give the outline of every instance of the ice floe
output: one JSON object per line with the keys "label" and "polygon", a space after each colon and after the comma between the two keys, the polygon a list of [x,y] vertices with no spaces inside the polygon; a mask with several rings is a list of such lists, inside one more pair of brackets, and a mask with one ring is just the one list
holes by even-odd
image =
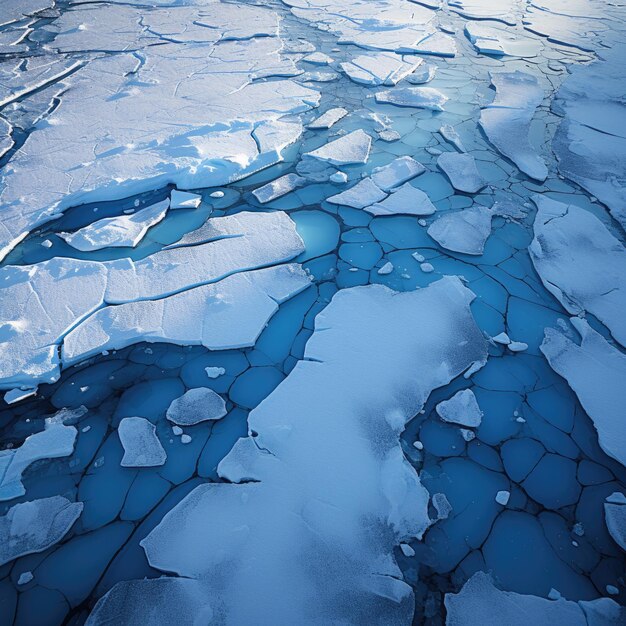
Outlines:
{"label": "ice floe", "polygon": [[437,210],[425,192],[413,186],[409,183],[406,183],[391,192],[385,199],[370,205],[363,207],[367,212],[373,215],[385,215],[404,214],[420,216],[426,216],[431,215]]}
{"label": "ice floe", "polygon": [[482,206],[475,206],[456,212],[449,212],[441,216],[429,226],[427,232],[435,241],[448,250],[465,254],[480,255],[484,252],[484,246],[490,234],[493,214],[492,210]]}
{"label": "ice floe", "polygon": [[146,419],[141,417],[126,417],[121,420],[118,426],[118,433],[124,452],[121,462],[121,467],[150,467],[161,466],[166,462],[167,456],[156,434],[156,426]]}
{"label": "ice floe", "polygon": [[398,87],[391,90],[377,92],[375,98],[378,103],[396,105],[394,106],[421,108],[436,111],[443,111],[445,103],[448,101],[448,97],[435,88],[429,87]]}
{"label": "ice floe", "polygon": [[490,78],[496,90],[496,96],[493,102],[481,110],[480,124],[490,141],[499,152],[513,161],[522,172],[539,181],[545,180],[548,174],[547,168],[543,160],[530,145],[529,137],[530,125],[536,109],[543,100],[544,95],[536,76],[519,71],[513,72],[493,72]]}
{"label": "ice floe", "polygon": [[437,158],[437,164],[444,172],[456,190],[467,193],[476,193],[482,189],[487,183],[480,174],[476,166],[474,157],[468,154],[461,154],[454,152],[444,152]]}
{"label": "ice floe", "polygon": [[505,26],[482,22],[468,22],[465,27],[465,33],[480,53],[498,56],[508,56],[528,58],[536,57],[543,46],[537,39],[526,36]]}
{"label": "ice floe", "polygon": [[187,426],[194,425],[207,420],[214,421],[223,418],[227,412],[225,403],[222,397],[210,388],[202,387],[188,390],[183,396],[175,399],[168,408],[166,414],[167,419],[178,426]]}
{"label": "ice floe", "polygon": [[198,207],[202,201],[202,197],[199,195],[187,192],[176,190],[172,190],[170,197],[170,209],[193,209]]}
{"label": "ice floe", "polygon": [[529,248],[530,257],[544,285],[561,303],[570,314],[579,315],[587,311],[595,316],[607,326],[611,333],[623,346],[626,342],[626,251],[621,242],[590,212],[575,205],[568,205],[537,194],[533,199],[538,208],[534,224],[534,238]]}
{"label": "ice floe", "polygon": [[329,129],[336,123],[347,115],[348,115],[348,111],[344,108],[340,107],[331,108],[308,124],[308,128],[313,129]]}
{"label": "ice floe", "polygon": [[366,163],[368,159],[371,147],[372,139],[370,135],[359,129],[338,138],[311,152],[304,155],[333,165],[339,166],[351,164]]}
{"label": "ice floe", "polygon": [[252,193],[259,202],[263,204],[270,202],[281,197],[303,185],[306,181],[306,179],[294,173],[290,173],[280,177],[252,191]]}
{"label": "ice floe", "polygon": [[454,11],[467,18],[481,20],[494,20],[502,22],[509,25],[515,25],[517,21],[517,14],[520,9],[519,4],[514,0],[503,0],[496,3],[492,0],[450,0],[448,4],[451,10]]}
{"label": "ice floe", "polygon": [[465,389],[458,392],[449,399],[441,402],[435,407],[438,414],[444,422],[452,423],[474,428],[480,425],[482,418],[482,411],[481,411],[473,391],[469,389]]}
{"label": "ice floe", "polygon": [[6,514],[0,517],[0,566],[25,555],[44,551],[61,540],[68,532],[83,510],[83,502],[71,502],[63,496],[54,496],[17,504],[10,508]]}
{"label": "ice floe", "polygon": [[358,182],[356,185],[340,193],[327,198],[327,202],[351,207],[361,209],[373,204],[385,198],[388,195],[376,185],[371,178],[367,177]]}
{"label": "ice floe", "polygon": [[626,500],[621,492],[617,492],[608,497],[604,505],[605,519],[608,530],[612,537],[622,550],[626,551]]}
{"label": "ice floe", "polygon": [[71,233],[62,233],[58,235],[71,246],[81,251],[93,251],[111,247],[135,247],[143,238],[150,228],[161,221],[165,216],[170,204],[169,199],[140,210],[130,215],[123,215],[102,219]]}
{"label": "ice floe", "polygon": [[372,171],[371,178],[374,183],[382,190],[388,192],[406,182],[425,172],[426,168],[420,163],[409,156],[403,156],[395,159],[387,165],[376,168]]}
{"label": "ice floe", "polygon": [[410,74],[421,64],[422,60],[418,57],[408,55],[404,56],[388,52],[384,52],[373,55],[361,55],[341,64],[342,70],[355,82],[371,86],[377,86],[382,85],[393,86]]}
{"label": "ice floe", "polygon": [[[340,291],[316,320],[316,328],[303,357],[282,384],[248,416],[251,436],[240,440],[219,466],[219,473],[235,482],[253,479],[257,483],[200,485],[172,509],[142,543],[151,566],[201,581],[213,610],[229,623],[299,623],[336,622],[349,613],[351,620],[384,623],[410,623],[413,612],[412,590],[403,580],[392,554],[394,545],[422,535],[431,522],[427,510],[428,497],[397,443],[406,422],[420,409],[431,391],[486,357],[486,344],[471,315],[468,305],[474,296],[456,278],[445,278],[424,289],[400,294],[378,285]],[[122,582],[97,607],[96,614],[111,615],[110,602],[132,622],[148,609],[137,602],[137,593],[144,599],[146,591],[135,583]],[[363,480],[373,488],[363,492]]]}

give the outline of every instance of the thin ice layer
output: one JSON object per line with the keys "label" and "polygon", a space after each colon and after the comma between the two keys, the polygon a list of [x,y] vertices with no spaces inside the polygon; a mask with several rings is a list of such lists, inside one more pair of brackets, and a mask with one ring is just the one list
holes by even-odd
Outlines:
{"label": "thin ice layer", "polygon": [[[486,344],[470,313],[469,305],[474,295],[455,278],[445,278],[424,289],[401,294],[379,285],[342,290],[317,317],[314,335],[308,342],[304,356],[281,385],[249,415],[250,437],[241,439],[219,466],[219,474],[234,482],[252,479],[252,484],[202,484],[172,510],[142,542],[151,566],[206,582],[206,595],[225,624],[263,623],[324,624],[342,622],[348,614],[352,623],[410,624],[413,613],[412,594],[393,558],[393,547],[409,537],[421,537],[430,522],[427,509],[428,496],[411,465],[404,459],[398,440],[406,422],[422,407],[430,392],[486,357]],[[137,607],[132,583],[125,583],[128,594],[124,608]]]}
{"label": "thin ice layer", "polygon": [[626,345],[626,250],[619,240],[611,234],[601,221],[590,212],[575,205],[569,205],[537,195],[532,198],[538,208],[534,224],[534,238],[529,248],[530,257],[544,285],[561,303],[570,314],[579,315],[587,311],[595,316],[607,326],[611,333],[622,345]]}

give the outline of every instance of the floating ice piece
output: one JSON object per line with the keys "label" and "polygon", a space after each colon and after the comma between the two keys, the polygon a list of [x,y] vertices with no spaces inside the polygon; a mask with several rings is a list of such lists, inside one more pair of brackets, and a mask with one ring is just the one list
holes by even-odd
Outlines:
{"label": "floating ice piece", "polygon": [[542,195],[532,197],[538,209],[534,224],[534,238],[529,248],[530,257],[544,285],[571,315],[579,315],[587,311],[595,316],[606,325],[615,339],[626,347],[626,249],[593,214],[575,205],[569,205],[552,200]]}
{"label": "floating ice piece", "polygon": [[608,529],[612,537],[622,550],[626,551],[626,500],[620,491],[611,495],[604,504],[605,521]]}
{"label": "floating ice piece", "polygon": [[225,192],[224,192],[220,190],[210,193],[209,195],[211,198],[215,198],[217,199],[222,198],[225,196]]}
{"label": "floating ice piece", "polygon": [[528,344],[524,342],[516,341],[511,341],[507,346],[510,351],[515,352],[520,352],[524,351],[528,349]]}
{"label": "floating ice piece", "polygon": [[306,183],[306,179],[294,173],[290,173],[280,177],[270,182],[263,186],[252,191],[252,193],[260,203],[264,204],[279,198],[296,189]]}
{"label": "floating ice piece", "polygon": [[400,548],[405,557],[409,558],[415,556],[415,550],[409,545],[404,543],[400,543]]}
{"label": "floating ice piece", "polygon": [[180,426],[188,426],[197,424],[203,421],[211,420],[212,421],[219,420],[227,414],[226,405],[222,397],[210,388],[201,387],[188,390],[185,394],[172,402],[167,410],[166,415],[168,420]]}
{"label": "floating ice piece", "polygon": [[623,383],[626,378],[626,357],[589,326],[587,322],[579,318],[572,318],[572,322],[582,338],[580,346],[559,331],[549,328],[545,329],[545,338],[540,348],[552,368],[565,379],[576,394],[581,404],[593,422],[598,435],[599,444],[608,455],[619,461],[622,465],[626,465],[626,422],[623,418],[623,408],[626,404],[626,387]]}
{"label": "floating ice piece", "polygon": [[384,103],[404,107],[422,108],[440,112],[449,98],[436,89],[429,87],[398,87],[392,90],[378,92],[375,97],[378,103]]}
{"label": "floating ice piece", "polygon": [[531,58],[536,57],[542,48],[542,44],[536,39],[522,35],[505,27],[479,22],[468,22],[465,27],[465,32],[468,38],[479,52],[492,55]]}
{"label": "floating ice piece", "polygon": [[261,270],[234,274],[218,282],[190,289],[162,299],[131,302],[102,308],[66,335],[62,348],[62,360],[65,365],[73,364],[106,350],[120,349],[138,342],[167,342],[182,345],[202,345],[211,350],[235,349],[252,346],[269,320],[277,310],[280,303],[297,294],[310,285],[310,277],[297,265],[284,265]]}
{"label": "floating ice piece", "polygon": [[314,52],[307,55],[302,60],[309,63],[317,65],[328,65],[334,62],[333,58],[326,54],[318,51],[319,52]]}
{"label": "floating ice piece", "polygon": [[382,52],[374,55],[361,55],[354,58],[350,61],[341,63],[341,67],[351,80],[357,83],[372,86],[386,85],[393,86],[415,70],[422,62],[421,58],[414,56],[403,56],[390,52]]}
{"label": "floating ice piece", "polygon": [[337,107],[328,110],[311,122],[308,126],[309,129],[329,129],[337,122],[347,115],[348,115],[348,111],[345,108]]}
{"label": "floating ice piece", "polygon": [[348,178],[346,173],[344,172],[338,171],[336,172],[330,176],[329,180],[334,183],[341,184],[343,184],[347,182]]}
{"label": "floating ice piece", "polygon": [[451,0],[448,4],[450,9],[463,16],[470,19],[485,20],[496,20],[512,26],[517,23],[516,13],[519,11],[519,7],[515,0],[502,0],[496,3],[491,0]]}
{"label": "floating ice piece", "polygon": [[435,493],[432,497],[432,503],[437,513],[437,520],[443,520],[447,519],[452,511],[452,507],[444,493]]}
{"label": "floating ice piece", "polygon": [[505,345],[509,345],[511,342],[511,340],[507,333],[503,332],[502,332],[497,335],[493,337],[492,338],[493,341],[500,344]]}
{"label": "floating ice piece", "polygon": [[444,172],[449,179],[453,187],[457,190],[466,193],[477,193],[486,185],[486,181],[481,176],[477,169],[474,157],[468,154],[461,154],[454,152],[445,152],[438,156],[437,164]]}
{"label": "floating ice piece", "polygon": [[452,423],[474,428],[480,425],[482,418],[482,413],[472,389],[465,389],[458,392],[449,399],[441,402],[435,407],[438,414],[444,422]]}
{"label": "floating ice piece", "polygon": [[165,200],[131,214],[102,219],[71,233],[59,233],[60,237],[73,247],[84,252],[93,251],[111,247],[135,247],[143,238],[149,229],[163,219],[169,207],[169,200]]}
{"label": "floating ice piece", "polygon": [[467,152],[458,133],[454,127],[448,124],[445,124],[440,127],[439,132],[442,136],[447,141],[453,145],[461,152]]}
{"label": "floating ice piece", "polygon": [[425,172],[426,168],[420,163],[409,156],[403,156],[395,159],[387,165],[375,168],[372,172],[371,177],[372,181],[382,190],[388,192],[400,185]]}
{"label": "floating ice piece", "polygon": [[420,269],[425,273],[431,273],[434,271],[434,267],[431,263],[425,262],[420,264]]}
{"label": "floating ice piece", "polygon": [[548,176],[547,167],[531,146],[528,139],[531,123],[535,110],[543,100],[544,95],[536,77],[516,70],[512,73],[491,73],[491,81],[496,90],[496,96],[493,102],[481,110],[480,124],[492,144],[505,156],[511,159],[519,169],[530,177],[543,182]]}
{"label": "floating ice piece", "polygon": [[[249,416],[249,429],[255,436],[240,440],[218,467],[219,474],[237,482],[247,478],[257,481],[243,484],[203,483],[174,507],[141,543],[151,566],[201,581],[208,602],[227,624],[270,623],[308,624],[320,621],[337,623],[350,613],[351,620],[366,621],[373,613],[381,623],[410,623],[413,613],[412,594],[393,558],[393,547],[422,535],[429,525],[428,497],[415,472],[403,456],[398,439],[407,421],[422,407],[432,389],[446,384],[475,361],[487,359],[486,343],[468,308],[473,296],[457,278],[448,277],[422,289],[400,294],[380,285],[341,290],[316,318],[315,330],[303,357],[284,381]],[[141,623],[138,595],[143,599],[143,621],[154,606],[146,604],[146,587],[125,582],[114,600],[107,596],[95,609],[98,616],[133,615],[132,624]],[[362,484],[365,476],[372,487],[363,499]],[[222,573],[219,587],[214,584],[214,572]],[[310,551],[311,542],[329,549]],[[315,615],[310,614],[311,601],[316,606]]]}
{"label": "floating ice piece", "polygon": [[387,275],[393,272],[394,267],[392,263],[388,261],[382,267],[378,269],[377,273],[380,275]]}
{"label": "floating ice piece", "polygon": [[186,434],[182,434],[181,437],[181,443],[187,445],[185,444],[189,444],[192,440],[192,438],[190,435]]}
{"label": "floating ice piece", "polygon": [[590,624],[620,624],[626,616],[626,611],[611,599],[605,598],[589,601],[573,602],[561,598],[554,600],[535,596],[500,590],[495,587],[489,573],[477,572],[465,584],[458,594],[445,594],[445,606],[447,611],[446,626],[503,626],[526,626],[531,623],[540,626],[549,626],[553,624],[566,624],[570,626],[590,626]]}
{"label": "floating ice piece", "polygon": [[27,492],[22,482],[22,474],[33,463],[40,460],[66,457],[72,454],[77,433],[76,428],[72,426],[66,426],[62,423],[46,421],[44,430],[27,437],[19,448],[0,451],[0,501],[10,500],[23,495]]}
{"label": "floating ice piece", "polygon": [[437,210],[425,192],[412,186],[410,183],[406,183],[395,190],[385,199],[379,202],[365,207],[366,211],[374,215],[384,215],[405,214],[421,216],[431,215]]}
{"label": "floating ice piece", "polygon": [[385,198],[388,195],[380,189],[373,181],[370,177],[363,179],[351,188],[340,193],[327,198],[327,202],[360,209],[367,207]]}
{"label": "floating ice piece", "polygon": [[124,467],[154,467],[163,465],[166,461],[167,456],[156,434],[156,426],[146,419],[141,417],[128,417],[121,420],[118,427],[118,433],[124,452],[120,465]]}
{"label": "floating ice piece", "polygon": [[214,379],[219,377],[225,374],[226,372],[225,368],[221,367],[205,367],[205,371],[208,377],[212,379]]}
{"label": "floating ice piece", "polygon": [[496,493],[495,500],[499,505],[505,506],[507,505],[510,498],[510,492],[505,490],[501,490]]}
{"label": "floating ice piece", "polygon": [[8,404],[13,404],[32,396],[36,395],[38,388],[36,387],[32,387],[23,389],[19,388],[12,389],[4,394],[4,401]]}
{"label": "floating ice piece", "polygon": [[0,566],[5,564],[25,555],[44,551],[61,540],[81,514],[83,509],[83,502],[71,502],[63,496],[55,496],[17,504],[10,508],[6,515],[0,517]]}
{"label": "floating ice piece", "polygon": [[34,577],[31,571],[26,571],[21,573],[17,581],[17,585],[20,586],[26,584],[31,581],[32,581]]}
{"label": "floating ice piece", "polygon": [[46,9],[54,7],[54,0],[13,0],[12,2],[0,4],[0,25],[8,24],[33,15]]}
{"label": "floating ice piece", "polygon": [[447,213],[441,216],[428,227],[427,233],[443,247],[449,250],[464,254],[479,255],[483,253],[485,243],[491,233],[492,211],[486,207],[476,206],[457,212]]}
{"label": "floating ice piece", "polygon": [[[202,196],[187,192],[176,190],[172,190],[170,197],[170,209],[192,209],[196,208],[201,204]],[[219,193],[218,191],[213,193]]]}
{"label": "floating ice piece", "polygon": [[304,155],[336,166],[340,166],[350,164],[363,164],[367,162],[370,151],[372,139],[367,133],[359,129],[330,142],[323,146]]}
{"label": "floating ice piece", "polygon": [[476,438],[476,434],[472,430],[461,428],[459,430],[463,439],[467,442],[474,440]]}
{"label": "floating ice piece", "polygon": [[406,77],[407,82],[414,84],[424,84],[430,82],[434,78],[436,74],[437,68],[434,64],[428,63],[424,63],[419,65],[417,69],[413,73]]}

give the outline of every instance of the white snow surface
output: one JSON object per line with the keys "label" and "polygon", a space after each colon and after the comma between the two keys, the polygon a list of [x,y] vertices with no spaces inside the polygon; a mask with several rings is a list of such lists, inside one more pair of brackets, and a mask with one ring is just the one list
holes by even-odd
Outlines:
{"label": "white snow surface", "polygon": [[169,421],[180,426],[188,426],[197,424],[203,421],[209,420],[213,421],[218,420],[225,416],[227,412],[225,402],[222,397],[210,388],[201,387],[190,389],[180,397],[173,400],[166,412],[166,416]]}
{"label": "white snow surface", "polygon": [[328,143],[323,146],[304,155],[337,166],[352,164],[364,164],[368,160],[371,147],[372,139],[370,135],[359,129],[338,138]]}
{"label": "white snow surface", "polygon": [[[447,277],[423,289],[400,294],[378,285],[341,290],[318,316],[303,359],[288,376],[249,416],[250,437],[241,439],[217,468],[220,475],[233,483],[255,480],[241,484],[202,484],[181,501],[141,543],[153,567],[201,581],[212,608],[224,624],[265,623],[316,624],[340,623],[350,614],[350,622],[376,624],[411,623],[413,612],[413,596],[393,558],[393,546],[422,535],[429,525],[427,493],[404,456],[397,440],[407,421],[422,407],[430,392],[486,357],[486,344],[468,309],[473,296],[457,278]],[[103,623],[96,616],[111,615],[110,601],[133,624],[152,610],[136,596],[147,597],[144,584],[121,582],[100,602],[90,623]],[[154,579],[154,588],[165,583]]]}
{"label": "white snow surface", "polygon": [[422,59],[412,55],[404,56],[390,52],[382,52],[377,54],[356,56],[349,61],[341,63],[341,67],[351,80],[357,83],[372,86],[386,85],[393,86],[410,74],[422,63]]}

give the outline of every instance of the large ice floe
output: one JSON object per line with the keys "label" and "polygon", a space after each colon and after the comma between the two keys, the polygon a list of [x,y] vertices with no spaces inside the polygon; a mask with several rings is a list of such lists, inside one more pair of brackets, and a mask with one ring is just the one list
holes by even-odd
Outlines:
{"label": "large ice floe", "polygon": [[[317,319],[303,358],[284,382],[249,417],[250,436],[240,439],[218,468],[221,475],[235,485],[205,484],[193,490],[142,542],[151,566],[202,582],[194,593],[210,598],[211,610],[226,624],[259,623],[312,624],[365,621],[378,624],[410,623],[414,599],[393,558],[393,546],[412,537],[421,537],[430,524],[427,493],[399,447],[398,438],[409,418],[421,409],[431,391],[486,358],[486,344],[468,310],[474,295],[455,278],[445,278],[425,289],[401,294],[382,286],[359,287],[339,293]],[[121,582],[100,601],[90,619],[93,624],[105,623],[121,611],[134,624],[164,600],[159,580],[147,585]],[[142,604],[134,597],[139,593],[148,601]]]}

